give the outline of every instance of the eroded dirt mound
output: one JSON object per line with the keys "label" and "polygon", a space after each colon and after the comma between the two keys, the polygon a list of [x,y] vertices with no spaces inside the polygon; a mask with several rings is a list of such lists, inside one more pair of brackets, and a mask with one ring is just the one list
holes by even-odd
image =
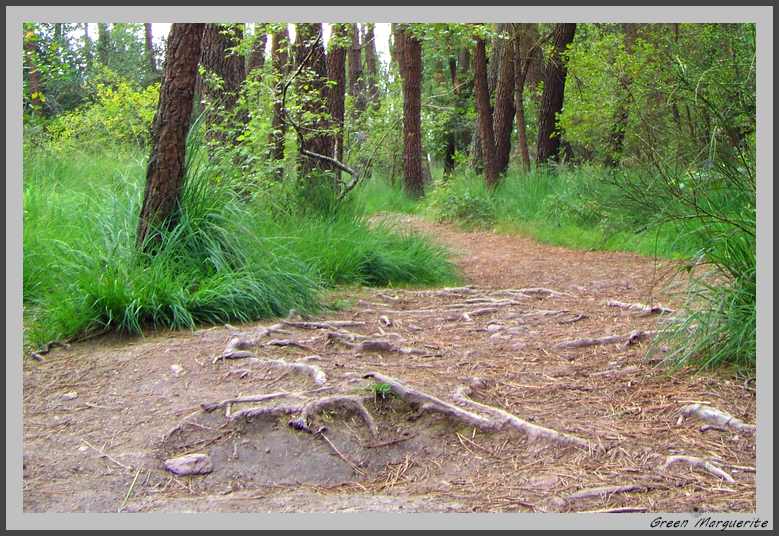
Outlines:
{"label": "eroded dirt mound", "polygon": [[[658,293],[657,274],[669,272],[649,259],[627,254],[575,252],[490,233],[463,233],[451,228],[404,218],[401,223],[429,232],[454,249],[471,286],[436,290],[350,290],[351,308],[315,319],[292,318],[272,323],[155,334],[144,339],[107,338],[52,351],[45,362],[25,364],[25,429],[24,506],[26,511],[594,511],[751,511],[755,504],[754,391],[730,378],[657,368],[663,349],[647,354],[648,345],[674,314],[673,298]],[[163,468],[164,461],[191,453],[208,455],[213,470],[200,476],[175,476]]]}

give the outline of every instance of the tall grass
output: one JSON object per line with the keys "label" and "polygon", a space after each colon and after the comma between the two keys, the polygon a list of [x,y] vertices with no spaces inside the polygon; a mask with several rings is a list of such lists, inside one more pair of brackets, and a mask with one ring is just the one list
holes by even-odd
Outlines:
{"label": "tall grass", "polygon": [[191,328],[200,323],[246,321],[285,314],[291,309],[309,313],[322,307],[322,290],[336,284],[388,285],[392,284],[425,285],[455,281],[457,276],[444,251],[418,236],[406,235],[385,226],[370,226],[353,211],[319,217],[299,211],[277,211],[263,195],[250,202],[238,198],[229,182],[221,181],[206,156],[191,142],[184,190],[178,221],[173,228],[162,233],[160,244],[154,255],[140,254],[135,246],[136,230],[145,177],[145,158],[137,153],[108,150],[100,154],[35,152],[25,153],[24,180],[24,269],[25,337],[31,345],[108,329],[137,334],[148,328]]}

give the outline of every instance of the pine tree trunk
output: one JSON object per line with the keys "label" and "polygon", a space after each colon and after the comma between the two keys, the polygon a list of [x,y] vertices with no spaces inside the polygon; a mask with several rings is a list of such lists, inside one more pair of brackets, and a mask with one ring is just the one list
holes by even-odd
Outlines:
{"label": "pine tree trunk", "polygon": [[281,86],[288,71],[289,49],[289,34],[286,24],[282,29],[273,33],[272,38],[271,58],[276,86],[272,117],[272,129],[270,135],[271,157],[273,160],[280,161],[284,159],[284,148],[286,132],[286,127],[281,106]]}
{"label": "pine tree trunk", "polygon": [[564,99],[564,91],[566,75],[566,66],[561,55],[573,40],[576,27],[576,23],[567,23],[565,24],[556,24],[553,32],[554,48],[552,54],[547,63],[544,80],[544,86],[538,124],[537,165],[542,165],[558,157],[561,143],[560,134],[556,127],[557,114],[562,110]]}
{"label": "pine tree trunk", "polygon": [[363,72],[359,29],[357,24],[351,24],[350,32],[352,40],[352,44],[349,54],[349,94],[352,98],[354,103],[355,116],[359,116],[366,106],[365,102]]}
{"label": "pine tree trunk", "polygon": [[374,107],[378,105],[379,99],[378,82],[379,78],[378,69],[378,58],[375,40],[375,25],[369,22],[366,27],[364,43],[365,49],[365,58],[367,74],[368,90],[368,100]]}
{"label": "pine tree trunk", "polygon": [[31,110],[34,115],[42,116],[44,103],[43,90],[40,74],[38,67],[38,55],[36,43],[37,38],[32,30],[29,34],[24,36],[23,47],[24,45],[24,62],[28,75],[28,86],[30,97]]}
{"label": "pine tree trunk", "polygon": [[111,46],[111,40],[109,27],[107,23],[98,23],[98,35],[97,50],[99,62],[103,65],[108,65],[109,61],[109,54]]}
{"label": "pine tree trunk", "polygon": [[144,23],[145,37],[145,51],[151,74],[157,74],[157,67],[154,52],[153,44],[153,40],[152,23]]}
{"label": "pine tree trunk", "polygon": [[175,222],[184,179],[185,166],[186,139],[193,103],[194,87],[205,24],[187,24],[173,23],[169,33],[159,102],[152,129],[152,150],[147,169],[146,185],[137,232],[137,245],[143,249],[152,228],[162,225],[172,226]]}
{"label": "pine tree trunk", "polygon": [[[223,144],[235,144],[239,130],[238,126],[246,117],[237,117],[235,113],[241,87],[246,75],[244,59],[232,49],[240,44],[243,34],[242,26],[238,24],[216,24],[210,23],[206,25],[202,41],[202,50],[200,62],[205,72],[205,79],[201,79],[202,99],[207,107],[206,118],[207,140]],[[212,76],[221,80],[221,84],[212,84],[208,82]]]}
{"label": "pine tree trunk", "polygon": [[474,62],[474,88],[480,135],[482,157],[485,182],[490,188],[497,184],[497,172],[495,162],[495,148],[492,115],[489,103],[489,96],[486,52],[484,39],[477,38]]}
{"label": "pine tree trunk", "polygon": [[[328,86],[328,99],[329,111],[336,130],[334,138],[335,150],[335,158],[343,163],[344,151],[344,120],[346,80],[346,48],[341,44],[337,42],[330,45],[327,57],[327,70],[328,78],[333,84]],[[342,24],[334,24],[332,28],[331,42],[335,39],[340,41],[348,37],[348,25]],[[341,171],[336,169],[336,180],[340,183]]]}
{"label": "pine tree trunk", "polygon": [[300,65],[305,60],[312,46],[313,51],[300,75],[295,79],[298,97],[302,97],[302,109],[316,118],[309,123],[301,125],[304,131],[301,138],[300,175],[304,177],[309,176],[313,170],[332,170],[333,166],[326,161],[306,156],[303,151],[308,151],[333,158],[335,145],[331,130],[331,124],[327,117],[328,113],[327,84],[327,69],[325,51],[323,44],[321,23],[301,23],[296,25],[295,64]]}
{"label": "pine tree trunk", "polygon": [[521,158],[523,168],[526,172],[530,171],[531,165],[527,135],[526,119],[524,101],[524,93],[528,75],[533,59],[531,55],[536,43],[529,38],[528,27],[534,27],[534,25],[526,24],[513,24],[512,39],[514,51],[515,99],[515,110],[518,138],[516,152]]}
{"label": "pine tree trunk", "polygon": [[93,59],[92,56],[92,42],[89,35],[88,27],[88,23],[83,23],[83,48],[86,70],[91,69]]}
{"label": "pine tree trunk", "polygon": [[247,74],[256,69],[262,69],[265,61],[265,54],[267,43],[267,33],[265,32],[264,25],[255,22],[254,28],[255,34],[255,39],[247,63]]}
{"label": "pine tree trunk", "polygon": [[414,197],[421,197],[424,192],[424,180],[422,164],[421,127],[421,85],[422,67],[421,44],[408,30],[407,25],[398,25],[398,32],[396,36],[399,40],[398,55],[400,62],[403,81],[403,90],[404,112],[403,120],[404,130],[404,182],[407,193]]}
{"label": "pine tree trunk", "polygon": [[[515,83],[513,49],[510,41],[500,40],[503,44],[500,51],[500,55],[496,58],[499,64],[497,69],[498,73],[496,82],[494,115],[495,157],[495,168],[498,175],[504,174],[508,167],[511,150],[511,138],[515,111],[514,98]],[[498,24],[498,32],[504,32],[508,30],[508,24]]]}

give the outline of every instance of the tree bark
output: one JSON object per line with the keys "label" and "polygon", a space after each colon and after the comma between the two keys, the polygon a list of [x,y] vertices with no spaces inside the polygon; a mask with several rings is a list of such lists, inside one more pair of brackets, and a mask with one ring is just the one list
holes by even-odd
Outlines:
{"label": "tree bark", "polygon": [[365,108],[365,102],[363,73],[360,38],[358,24],[351,24],[350,32],[352,40],[352,44],[349,54],[349,95],[353,98],[355,114],[357,117]]}
{"label": "tree bark", "polygon": [[[498,71],[495,89],[494,125],[495,147],[495,170],[498,175],[504,174],[508,167],[511,149],[511,139],[515,109],[514,98],[515,83],[513,49],[511,41],[500,39],[502,43],[500,54],[495,58],[499,63],[497,70]],[[498,24],[498,32],[508,32],[508,24]]]}
{"label": "tree bark", "polygon": [[249,55],[247,63],[247,74],[254,70],[263,68],[265,60],[265,54],[267,43],[267,34],[263,24],[255,23],[254,28],[255,33],[253,46]]}
{"label": "tree bark", "polygon": [[144,23],[145,37],[145,51],[150,70],[151,73],[156,74],[157,72],[157,67],[154,52],[153,44],[153,40],[152,23]]}
{"label": "tree bark", "polygon": [[518,136],[517,151],[521,158],[523,168],[526,172],[530,171],[531,165],[527,135],[526,120],[524,101],[525,86],[528,80],[528,76],[533,60],[533,51],[538,47],[537,32],[534,40],[530,32],[530,26],[535,30],[535,25],[527,24],[513,24],[512,38],[514,51],[515,99],[515,112]]}
{"label": "tree bark", "polygon": [[479,127],[483,167],[485,178],[485,183],[490,187],[494,187],[497,183],[497,172],[495,162],[495,148],[492,115],[490,108],[485,43],[483,39],[477,37],[474,61],[474,84],[475,96]]}
{"label": "tree bark", "polygon": [[[333,158],[335,145],[331,130],[331,123],[328,117],[327,80],[327,69],[325,51],[323,44],[321,23],[301,23],[296,25],[295,64],[300,65],[308,58],[307,62],[299,76],[295,79],[298,97],[302,99],[302,108],[305,115],[306,111],[313,119],[307,124],[301,125],[300,154],[299,168],[301,177],[309,176],[313,170],[334,170],[333,166],[326,161],[305,156],[303,150]],[[313,46],[313,52],[308,55]]]}
{"label": "tree bark", "polygon": [[111,40],[109,27],[107,23],[98,23],[98,37],[97,48],[98,58],[101,64],[108,65],[109,59],[109,53],[111,46]]}
{"label": "tree bark", "polygon": [[274,32],[272,36],[271,58],[276,86],[275,93],[272,116],[272,129],[270,135],[271,157],[273,160],[280,161],[284,159],[284,147],[286,132],[286,124],[281,106],[281,85],[288,71],[289,51],[289,35],[287,26],[285,24],[282,29]]}
{"label": "tree bark", "polygon": [[398,25],[398,31],[396,35],[400,62],[403,85],[404,114],[403,118],[404,132],[404,182],[407,193],[414,197],[421,197],[424,192],[424,180],[422,164],[421,127],[421,83],[422,69],[421,42],[410,33],[407,25]]}
{"label": "tree bark", "polygon": [[369,101],[374,107],[378,105],[379,98],[378,87],[378,57],[376,49],[374,23],[369,23],[365,25],[365,37],[364,41],[365,51],[365,61],[367,73],[368,93],[367,97]]}
{"label": "tree bark", "polygon": [[556,126],[556,116],[563,108],[565,82],[567,71],[562,55],[566,48],[573,40],[576,27],[576,23],[556,24],[553,32],[554,46],[552,54],[547,63],[545,71],[543,92],[538,124],[537,165],[542,165],[551,160],[556,160],[559,153],[561,141],[559,132]]}
{"label": "tree bark", "polygon": [[34,31],[30,30],[23,36],[24,56],[24,62],[28,75],[28,86],[30,97],[31,110],[34,115],[42,116],[44,103],[43,90],[38,64],[37,57],[38,53],[36,43],[37,37]]}
{"label": "tree bark", "polygon": [[152,128],[153,146],[147,169],[146,185],[137,232],[137,246],[142,249],[148,245],[147,237],[154,227],[165,225],[169,227],[175,224],[177,211],[182,189],[185,170],[186,139],[193,102],[195,81],[205,25],[173,23],[169,33],[159,102]]}
{"label": "tree bark", "polygon": [[[238,133],[238,125],[244,118],[235,116],[241,85],[246,76],[244,59],[232,49],[240,44],[243,34],[243,27],[238,24],[218,24],[208,23],[205,28],[202,40],[202,50],[200,62],[205,72],[205,79],[201,79],[202,98],[207,108],[206,116],[207,140],[223,144],[227,143],[235,144]],[[211,77],[216,78],[221,82],[210,83]]]}
{"label": "tree bark", "polygon": [[[332,82],[328,87],[328,100],[329,112],[335,127],[334,143],[335,147],[335,158],[343,163],[344,151],[344,121],[346,78],[345,68],[346,64],[346,47],[340,42],[348,37],[348,25],[342,24],[334,24],[332,28],[331,41],[327,57],[327,67],[328,79]],[[336,179],[340,182],[341,171],[336,169]]]}

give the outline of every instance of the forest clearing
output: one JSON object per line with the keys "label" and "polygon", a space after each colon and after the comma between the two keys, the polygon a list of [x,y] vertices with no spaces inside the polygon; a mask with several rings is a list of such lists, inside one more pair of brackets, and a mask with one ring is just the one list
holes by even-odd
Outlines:
{"label": "forest clearing", "polygon": [[24,512],[755,512],[756,504],[755,28],[753,24],[278,24],[24,23],[24,423],[23,502]]}

